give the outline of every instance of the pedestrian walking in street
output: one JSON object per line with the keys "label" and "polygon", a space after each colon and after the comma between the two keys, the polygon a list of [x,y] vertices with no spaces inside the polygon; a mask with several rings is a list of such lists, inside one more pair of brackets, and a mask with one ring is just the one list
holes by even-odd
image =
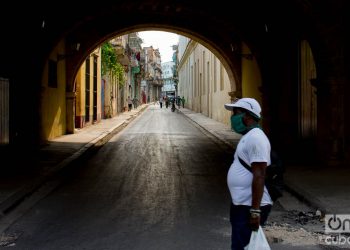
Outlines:
{"label": "pedestrian walking in street", "polygon": [[127,100],[128,106],[128,111],[131,111],[132,107],[132,103],[133,104],[131,99],[129,95]]}
{"label": "pedestrian walking in street", "polygon": [[133,105],[134,105],[134,109],[136,109],[137,108],[139,104],[139,101],[135,96],[132,101]]}
{"label": "pedestrian walking in street", "polygon": [[182,105],[184,109],[185,101],[184,95],[181,99]]}
{"label": "pedestrian walking in street", "polygon": [[166,95],[165,98],[165,105],[167,109],[169,105],[169,99]]}
{"label": "pedestrian walking in street", "polygon": [[[231,118],[231,126],[234,131],[242,135],[234,154],[234,159],[229,169],[227,176],[227,183],[231,196],[230,221],[232,229],[231,242],[231,250],[244,250],[244,248],[249,242],[252,231],[257,231],[260,225],[264,225],[270,212],[273,203],[265,186],[265,177],[266,167],[271,163],[270,154],[271,147],[269,139],[259,125],[261,117],[261,108],[258,102],[252,98],[242,98],[237,100],[233,103],[225,104],[225,108],[233,112]],[[252,172],[248,171],[240,162],[239,157],[251,167]]]}
{"label": "pedestrian walking in street", "polygon": [[171,111],[174,112],[175,112],[176,108],[175,106],[176,98],[173,98],[171,101]]}
{"label": "pedestrian walking in street", "polygon": [[178,96],[176,98],[176,103],[179,109],[181,106],[181,98],[182,97]]}
{"label": "pedestrian walking in street", "polygon": [[161,109],[163,105],[163,97],[160,97],[159,101],[160,107]]}

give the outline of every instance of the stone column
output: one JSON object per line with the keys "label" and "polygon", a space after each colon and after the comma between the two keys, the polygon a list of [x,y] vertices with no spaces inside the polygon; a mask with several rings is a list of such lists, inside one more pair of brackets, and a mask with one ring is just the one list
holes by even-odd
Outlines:
{"label": "stone column", "polygon": [[344,159],[345,148],[344,145],[345,138],[344,123],[344,85],[345,81],[343,79],[335,78],[329,78],[322,81],[317,88],[318,110],[318,119],[317,123],[318,131],[318,149],[321,160],[329,166],[341,164]]}
{"label": "stone column", "polygon": [[66,133],[69,134],[74,134],[75,122],[75,92],[66,92]]}

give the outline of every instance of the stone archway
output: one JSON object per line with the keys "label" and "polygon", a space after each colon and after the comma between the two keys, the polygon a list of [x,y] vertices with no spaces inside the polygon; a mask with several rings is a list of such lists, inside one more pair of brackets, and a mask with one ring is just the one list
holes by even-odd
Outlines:
{"label": "stone archway", "polygon": [[[147,29],[155,29],[176,32],[197,40],[211,50],[224,64],[230,78],[235,80],[237,85],[236,92],[230,92],[231,97],[241,97],[242,93],[241,80],[241,57],[240,44],[243,42],[247,44],[256,58],[261,69],[263,81],[262,92],[263,105],[265,109],[265,123],[269,134],[275,138],[285,138],[288,145],[288,150],[297,144],[298,128],[294,123],[297,119],[298,96],[295,92],[297,80],[295,54],[297,41],[306,31],[302,28],[303,24],[300,20],[295,28],[289,24],[288,18],[296,19],[297,8],[288,9],[287,7],[282,8],[280,12],[274,13],[266,6],[261,6],[257,3],[256,8],[250,10],[250,15],[255,15],[254,21],[246,17],[245,12],[234,12],[235,16],[227,15],[229,11],[219,6],[214,7],[203,4],[185,3],[155,2],[142,1],[138,3],[118,3],[115,7],[105,9],[101,6],[98,12],[69,30],[64,38],[68,50],[75,49],[75,44],[80,43],[80,50],[67,59],[67,92],[73,90],[74,77],[79,65],[90,52],[103,41],[118,34]],[[249,9],[247,5],[235,2],[231,6],[239,9]],[[325,47],[321,39],[314,47],[321,50]],[[307,27],[310,32],[314,26],[309,18]],[[286,129],[281,129],[281,124],[289,124]],[[286,107],[288,117],[282,109],[281,106]],[[311,37],[317,40],[318,36],[311,33]],[[285,58],[280,57],[281,53],[285,54]],[[67,51],[67,54],[72,54],[72,51]],[[73,108],[68,106],[67,111]]]}
{"label": "stone archway", "polygon": [[[1,76],[9,77],[15,92],[29,92],[29,96],[22,94],[18,94],[20,101],[12,105],[18,114],[25,105],[33,108],[20,118],[15,117],[12,122],[15,126],[13,134],[35,135],[40,133],[40,124],[34,123],[30,126],[22,124],[22,120],[39,120],[38,96],[40,96],[40,83],[45,62],[57,43],[64,40],[66,45],[66,54],[70,54],[75,44],[80,43],[80,52],[71,56],[67,62],[67,89],[72,92],[76,68],[87,53],[103,41],[116,34],[121,34],[150,27],[177,32],[197,38],[215,52],[237,83],[241,81],[240,68],[241,52],[234,49],[236,44],[246,43],[256,59],[262,74],[262,88],[263,104],[267,113],[265,118],[269,128],[276,138],[286,138],[290,149],[297,146],[298,129],[296,124],[298,101],[295,93],[297,74],[294,70],[295,66],[295,41],[308,36],[320,74],[318,80],[319,86],[318,91],[325,94],[319,96],[320,118],[318,124],[323,124],[319,131],[317,144],[323,148],[322,152],[330,152],[329,142],[334,141],[333,128],[336,124],[342,124],[341,131],[337,130],[336,143],[331,143],[341,153],[334,155],[350,155],[349,136],[345,128],[350,122],[344,118],[348,112],[344,108],[344,101],[337,102],[338,109],[332,125],[326,124],[327,120],[325,113],[332,112],[332,107],[327,100],[337,100],[345,98],[342,94],[347,88],[348,77],[345,70],[346,62],[344,52],[346,44],[343,33],[347,26],[342,21],[347,9],[344,1],[324,1],[318,4],[311,1],[288,0],[283,2],[277,1],[217,1],[213,3],[205,3],[201,1],[145,0],[131,1],[122,0],[92,7],[85,4],[62,1],[57,7],[49,3],[38,6],[31,6],[34,11],[28,12],[23,7],[20,11],[15,4],[9,5],[9,13],[16,13],[19,23],[7,28],[6,20],[1,19],[4,33],[3,47],[8,49],[4,52],[0,67]],[[23,40],[23,36],[27,38],[27,47],[32,49],[25,54],[30,64],[23,70],[23,74],[15,74],[19,63],[13,58],[19,58],[23,54],[17,49]],[[27,141],[25,136],[23,141]]]}

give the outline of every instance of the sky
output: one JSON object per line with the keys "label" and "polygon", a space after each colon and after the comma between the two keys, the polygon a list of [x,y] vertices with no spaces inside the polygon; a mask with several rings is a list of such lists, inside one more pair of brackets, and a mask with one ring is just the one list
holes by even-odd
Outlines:
{"label": "sky", "polygon": [[140,38],[143,40],[142,47],[146,47],[153,46],[154,49],[159,49],[161,57],[161,61],[164,62],[172,61],[172,57],[173,53],[172,46],[178,44],[179,35],[172,33],[160,31],[141,31],[143,32],[138,32]]}

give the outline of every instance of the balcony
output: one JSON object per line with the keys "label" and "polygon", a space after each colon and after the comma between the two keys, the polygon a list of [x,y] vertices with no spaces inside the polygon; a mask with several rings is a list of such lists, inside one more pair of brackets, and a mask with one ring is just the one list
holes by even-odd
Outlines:
{"label": "balcony", "polygon": [[124,55],[125,53],[126,52],[124,47],[120,46],[115,46],[114,49],[115,47],[115,51],[118,56]]}
{"label": "balcony", "polygon": [[155,78],[155,80],[154,78],[152,82],[151,80],[151,84],[155,86],[163,86],[163,80],[159,78]]}
{"label": "balcony", "polygon": [[128,56],[124,54],[125,55],[119,55],[117,58],[119,63],[124,66],[128,66],[130,64],[130,60]]}

